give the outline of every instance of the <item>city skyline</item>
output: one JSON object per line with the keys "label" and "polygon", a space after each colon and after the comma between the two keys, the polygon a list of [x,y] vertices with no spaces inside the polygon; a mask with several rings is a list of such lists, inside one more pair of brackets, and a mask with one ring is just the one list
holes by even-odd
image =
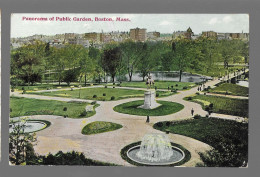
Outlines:
{"label": "city skyline", "polygon": [[[11,38],[15,38],[32,36],[37,34],[40,35],[51,35],[69,33],[75,33],[80,34],[92,32],[102,33],[102,31],[105,33],[114,31],[127,32],[134,28],[146,28],[148,32],[157,31],[163,34],[166,33],[172,33],[175,31],[186,31],[190,26],[195,34],[199,34],[205,31],[210,31],[230,33],[249,33],[249,14],[49,14],[45,13],[41,14],[31,14],[17,13],[11,15]],[[29,21],[23,20],[23,17],[39,18],[42,17],[46,18],[55,17],[66,17],[71,18],[75,17],[80,18],[90,18],[95,19],[95,17],[102,18],[111,18],[115,21],[42,21]],[[116,21],[117,16],[118,17],[131,20],[129,21]]]}

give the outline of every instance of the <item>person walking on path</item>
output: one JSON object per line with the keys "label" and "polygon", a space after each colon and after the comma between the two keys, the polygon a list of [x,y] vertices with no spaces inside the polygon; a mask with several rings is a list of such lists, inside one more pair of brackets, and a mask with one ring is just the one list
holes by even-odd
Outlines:
{"label": "person walking on path", "polygon": [[194,113],[194,111],[193,107],[191,111],[192,117]]}
{"label": "person walking on path", "polygon": [[150,121],[149,116],[147,116],[146,123],[149,123]]}

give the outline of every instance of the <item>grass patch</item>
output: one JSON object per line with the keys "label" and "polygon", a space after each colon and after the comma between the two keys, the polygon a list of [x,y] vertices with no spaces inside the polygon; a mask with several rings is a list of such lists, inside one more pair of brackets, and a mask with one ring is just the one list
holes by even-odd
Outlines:
{"label": "grass patch", "polygon": [[82,130],[82,134],[87,135],[96,134],[100,133],[107,132],[119,129],[123,127],[122,125],[110,122],[98,121],[97,121],[86,125]]}
{"label": "grass patch", "polygon": [[175,113],[183,109],[184,107],[184,106],[178,103],[173,102],[161,101],[157,101],[157,102],[162,105],[158,107],[150,110],[146,109],[138,108],[138,106],[140,106],[144,104],[144,101],[142,100],[137,100],[139,101],[134,101],[121,104],[114,107],[114,111],[122,113],[134,115],[147,116],[147,115],[152,116],[161,116]]}
{"label": "grass patch", "polygon": [[[212,118],[202,118],[200,119],[196,119],[181,121],[171,122],[167,121],[154,124],[154,128],[165,132],[167,130],[172,133],[179,134],[193,138],[206,143],[210,145],[217,150],[225,157],[223,161],[222,165],[227,166],[231,166],[232,163],[238,164],[242,164],[245,159],[247,159],[248,151],[248,123],[240,123],[235,121],[227,120]],[[229,151],[230,147],[233,149]]]}
{"label": "grass patch", "polygon": [[[69,98],[78,98],[92,100],[106,101],[117,100],[128,98],[137,97],[143,97],[144,95],[144,91],[142,90],[137,90],[113,88],[84,88],[79,90],[79,89],[71,91],[71,90],[56,91],[50,92],[43,92],[39,93],[35,92],[31,92],[28,94],[34,94],[48,96],[66,97]],[[171,95],[171,93],[164,91],[166,92],[160,92],[159,98],[160,97],[167,96]],[[80,98],[79,96],[79,91],[81,96]]]}
{"label": "grass patch", "polygon": [[[206,107],[203,102],[204,101],[208,102],[213,103],[213,112],[223,114],[233,115],[235,116],[248,117],[248,100],[246,99],[236,99],[224,97],[207,95],[197,95],[193,97],[192,96],[192,100],[188,100],[188,97],[184,98],[184,100],[195,102],[201,104],[204,110],[205,110]],[[204,100],[202,101],[196,101],[196,99],[200,100]]]}
{"label": "grass patch", "polygon": [[[133,143],[132,143],[126,146],[122,149],[120,153],[122,158],[131,164],[135,165],[136,166],[149,166],[147,165],[141,164],[132,160],[127,156],[127,152],[130,148],[141,144],[141,141]],[[179,148],[184,152],[185,156],[183,160],[177,163],[176,163],[169,165],[163,165],[167,167],[168,166],[179,166],[189,161],[191,157],[191,155],[189,151],[182,146],[178,144],[172,143],[171,144],[171,145]],[[156,166],[158,166],[157,164]]]}
{"label": "grass patch", "polygon": [[[187,87],[187,89],[191,88],[191,86],[194,86],[194,83],[187,82],[183,82],[167,81],[155,81],[155,82],[154,86],[158,88],[156,89],[168,89],[169,86],[169,89],[174,89],[183,90],[184,87]],[[147,88],[146,82],[125,82],[121,83],[121,86],[124,87],[128,87],[143,88]]]}
{"label": "grass patch", "polygon": [[230,95],[243,96],[248,96],[249,90],[249,88],[234,84],[228,83],[224,83],[214,88],[209,90],[209,92],[214,93],[221,94],[225,94],[226,90]]}
{"label": "grass patch", "polygon": [[[62,116],[66,115],[71,118],[84,118],[89,117],[95,114],[95,110],[91,111],[92,112],[87,112],[87,114],[83,116],[81,115],[84,111],[86,106],[90,104],[89,103],[79,102],[68,102],[49,100],[42,100],[29,98],[11,97],[10,98],[10,107],[12,111],[10,113],[10,117],[16,117],[34,115],[57,115]],[[95,104],[94,108],[98,106],[98,104]],[[67,109],[67,111],[64,111],[65,106]]]}

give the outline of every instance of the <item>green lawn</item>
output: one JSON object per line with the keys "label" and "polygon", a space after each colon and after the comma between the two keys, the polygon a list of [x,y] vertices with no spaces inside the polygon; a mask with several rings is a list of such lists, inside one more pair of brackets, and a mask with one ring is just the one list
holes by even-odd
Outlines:
{"label": "green lawn", "polygon": [[[170,86],[173,86],[173,89],[183,90],[185,86],[186,88],[187,86],[187,90],[188,89],[193,86],[195,86],[195,83],[186,82],[182,82],[166,81],[155,81],[155,85],[157,88],[158,89],[168,89],[168,86],[171,90],[172,87]],[[147,88],[146,82],[125,82],[121,83],[121,86],[124,87],[130,87],[143,88]]]}
{"label": "green lawn", "polygon": [[[206,105],[201,102],[205,101],[211,103],[213,103],[213,112],[223,114],[233,115],[237,116],[248,117],[248,100],[246,99],[236,99],[224,97],[216,96],[198,95],[195,96],[191,98],[193,99],[188,101],[190,101],[198,103],[202,105],[203,109],[205,109]],[[188,98],[185,98],[185,100],[188,100]]]}
{"label": "green lawn", "polygon": [[[77,102],[66,102],[50,100],[43,100],[27,98],[11,97],[10,98],[10,117],[28,116],[31,115],[58,115],[62,116],[66,115],[71,118],[84,118],[89,117],[95,114],[95,110],[87,113],[83,115],[85,108],[89,103]],[[64,107],[66,107],[68,111],[64,111]],[[94,107],[95,107],[99,106],[98,105],[97,103]]]}
{"label": "green lawn", "polygon": [[217,165],[224,166],[238,166],[243,163],[243,161],[247,159],[248,151],[248,123],[240,123],[235,121],[227,120],[212,118],[201,118],[197,119],[190,120],[171,122],[167,121],[154,124],[153,128],[163,131],[168,131],[172,133],[179,134],[193,138],[206,143],[210,145],[216,149],[224,158]]}
{"label": "green lawn", "polygon": [[[43,92],[30,92],[30,94],[35,94],[49,96],[67,97],[70,98],[78,98],[92,100],[108,101],[112,100],[116,100],[133,97],[143,97],[144,95],[144,91],[142,90],[137,90],[113,88],[86,88],[82,89],[76,89],[72,91],[70,90],[63,91]],[[166,91],[168,92],[158,92],[160,97],[163,96],[168,96],[172,94],[173,93]],[[79,92],[81,96],[79,98]],[[102,95],[106,94],[105,95],[105,96]],[[114,97],[114,99],[111,98]],[[96,98],[95,96],[96,94]]]}
{"label": "green lawn", "polygon": [[115,130],[122,128],[122,125],[110,122],[98,121],[97,121],[86,125],[82,130],[82,134],[87,135],[96,134],[100,133],[107,132]]}
{"label": "green lawn", "polygon": [[183,109],[184,107],[184,106],[178,103],[173,102],[161,101],[157,101],[157,102],[162,105],[158,107],[153,109],[146,109],[138,108],[138,106],[140,106],[144,104],[144,101],[142,100],[137,100],[139,101],[134,101],[121,104],[114,107],[114,111],[122,113],[134,115],[147,116],[147,115],[152,116],[161,116],[175,113]]}
{"label": "green lawn", "polygon": [[[188,72],[204,75],[208,76],[215,77],[223,76],[227,74],[227,69],[222,65],[214,65],[207,71],[206,67],[204,70],[197,70],[187,69],[187,73]],[[237,69],[241,69],[245,67],[243,66],[230,66],[229,68],[229,72],[231,72],[231,73],[237,70]]]}
{"label": "green lawn", "polygon": [[227,90],[228,94],[232,95],[243,96],[247,96],[249,92],[249,88],[234,84],[228,83],[223,83],[218,86],[214,88],[209,90],[209,92],[214,93],[225,94],[225,93]]}

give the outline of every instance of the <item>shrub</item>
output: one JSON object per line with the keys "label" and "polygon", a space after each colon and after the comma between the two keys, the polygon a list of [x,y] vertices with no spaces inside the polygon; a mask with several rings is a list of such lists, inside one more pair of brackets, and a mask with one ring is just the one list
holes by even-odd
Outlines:
{"label": "shrub", "polygon": [[103,93],[103,96],[106,96],[106,93]]}
{"label": "shrub", "polygon": [[14,88],[13,89],[12,87],[11,92],[14,92]]}
{"label": "shrub", "polygon": [[24,86],[23,88],[22,86],[22,90],[25,90]]}
{"label": "shrub", "polygon": [[205,111],[208,111],[209,113],[210,107],[209,106],[205,106]]}
{"label": "shrub", "polygon": [[170,90],[170,87],[168,85],[168,90]]}
{"label": "shrub", "polygon": [[167,123],[166,121],[166,126],[168,126],[168,128],[171,124],[172,123],[168,121]]}
{"label": "shrub", "polygon": [[115,100],[115,97],[113,96],[112,95],[111,100]]}
{"label": "shrub", "polygon": [[23,90],[22,94],[25,94],[26,92],[26,90]]}
{"label": "shrub", "polygon": [[159,97],[159,93],[156,93],[156,97]]}
{"label": "shrub", "polygon": [[210,103],[209,106],[211,108],[213,108],[213,103]]}
{"label": "shrub", "polygon": [[200,95],[200,93],[198,92],[196,92],[196,95]]}
{"label": "shrub", "polygon": [[115,83],[112,84],[115,85]]}
{"label": "shrub", "polygon": [[170,87],[173,88],[173,85]]}
{"label": "shrub", "polygon": [[64,106],[63,111],[67,111],[67,107],[65,107]]}
{"label": "shrub", "polygon": [[115,88],[114,85],[113,88]]}
{"label": "shrub", "polygon": [[192,100],[192,97],[188,97],[187,100]]}
{"label": "shrub", "polygon": [[160,123],[157,123],[158,128],[159,127],[163,127],[163,123],[162,122],[158,122]]}
{"label": "shrub", "polygon": [[95,105],[96,103],[96,101],[94,101],[90,103],[92,104],[90,105]]}
{"label": "shrub", "polygon": [[12,112],[12,108],[10,108],[10,112]]}
{"label": "shrub", "polygon": [[177,84],[174,86],[178,87],[178,84]]}
{"label": "shrub", "polygon": [[207,89],[211,89],[210,85],[209,87],[208,85]]}
{"label": "shrub", "polygon": [[105,85],[105,88],[107,88],[107,85]]}
{"label": "shrub", "polygon": [[82,117],[87,115],[87,111],[85,110],[79,115]]}
{"label": "shrub", "polygon": [[155,86],[155,90],[157,90],[157,86]]}
{"label": "shrub", "polygon": [[196,114],[195,116],[194,114],[194,119],[200,119],[202,117],[200,115]]}
{"label": "shrub", "polygon": [[183,87],[184,90],[189,88],[186,86]]}
{"label": "shrub", "polygon": [[97,98],[97,95],[93,95],[93,98]]}

